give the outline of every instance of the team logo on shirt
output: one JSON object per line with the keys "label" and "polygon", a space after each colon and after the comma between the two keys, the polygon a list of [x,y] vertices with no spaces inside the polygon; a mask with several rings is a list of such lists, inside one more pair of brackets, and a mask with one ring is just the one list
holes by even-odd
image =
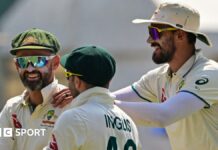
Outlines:
{"label": "team logo on shirt", "polygon": [[55,110],[50,110],[44,115],[41,126],[46,126],[53,127],[56,119],[57,119],[57,116],[55,114]]}
{"label": "team logo on shirt", "polygon": [[209,79],[206,77],[202,77],[202,78],[197,80],[195,83],[195,84],[200,85],[201,85],[205,84],[209,82]]}
{"label": "team logo on shirt", "polygon": [[54,110],[49,110],[47,113],[47,119],[49,120],[54,116],[55,112]]}
{"label": "team logo on shirt", "polygon": [[17,118],[17,116],[14,112],[12,115],[12,120],[15,128],[22,128],[22,126],[20,122]]}

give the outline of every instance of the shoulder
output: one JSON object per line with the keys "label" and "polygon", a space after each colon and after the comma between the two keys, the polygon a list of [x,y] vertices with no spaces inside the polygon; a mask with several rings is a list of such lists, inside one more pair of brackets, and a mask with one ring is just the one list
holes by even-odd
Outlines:
{"label": "shoulder", "polygon": [[141,79],[146,80],[147,78],[148,81],[152,81],[156,79],[158,77],[163,75],[167,73],[169,66],[168,64],[163,64],[165,65],[162,65],[156,68],[149,71],[145,74],[143,75]]}
{"label": "shoulder", "polygon": [[197,60],[194,66],[193,65],[193,70],[202,70],[200,71],[204,70],[202,71],[206,70],[210,70],[212,69],[217,70],[218,68],[218,63],[215,61],[211,59],[209,59],[206,57],[202,55],[204,54],[200,53],[197,55]]}
{"label": "shoulder", "polygon": [[196,63],[193,67],[189,74],[189,77],[194,78],[198,78],[204,76],[208,76],[210,78],[217,78],[218,74],[218,63],[216,61],[209,59],[205,57],[203,57],[199,59],[198,60]]}
{"label": "shoulder", "polygon": [[23,99],[23,96],[21,95],[17,96],[14,96],[16,97],[10,98],[11,99],[7,100],[6,105],[8,107],[14,107],[22,103]]}
{"label": "shoulder", "polygon": [[7,101],[2,111],[2,113],[4,113],[8,115],[17,110],[21,104],[23,100],[23,98],[20,94],[20,96],[17,96],[12,98],[8,100]]}
{"label": "shoulder", "polygon": [[59,117],[55,124],[55,129],[65,129],[66,131],[69,130],[76,129],[74,130],[78,129],[82,129],[81,128],[85,129],[86,127],[84,119],[83,114],[81,114],[81,112],[76,108],[71,108],[71,109],[64,111]]}
{"label": "shoulder", "polygon": [[162,65],[154,69],[149,71],[148,74],[162,74],[166,73],[169,67],[169,65],[167,64],[163,64],[165,65]]}
{"label": "shoulder", "polygon": [[81,115],[82,116],[81,112],[79,108],[80,107],[76,108],[71,108],[67,110],[64,111],[58,119],[59,120],[63,121],[66,122],[64,121],[71,122],[73,123],[73,122],[82,120],[81,117],[82,119]]}

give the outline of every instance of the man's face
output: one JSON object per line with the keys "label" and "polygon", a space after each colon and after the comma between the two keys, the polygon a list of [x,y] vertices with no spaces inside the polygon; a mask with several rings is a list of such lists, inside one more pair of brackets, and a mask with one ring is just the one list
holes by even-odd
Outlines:
{"label": "man's face", "polygon": [[[176,50],[176,48],[174,40],[174,31],[164,31],[159,33],[159,39],[153,39],[150,35],[149,37],[147,41],[147,42],[151,44],[151,47],[155,48],[155,49],[152,56],[152,60],[157,64],[167,63],[171,61],[172,60]],[[151,26],[156,27],[160,29],[168,28],[171,27],[166,25],[160,24],[151,24]]]}
{"label": "man's face", "polygon": [[[35,62],[40,62],[40,59],[45,57],[30,57],[33,56],[51,56],[51,54],[49,51],[43,50],[24,50],[16,52],[16,56],[17,58],[19,57],[23,58],[19,61],[24,64],[26,64],[23,62],[28,62],[27,65],[23,65],[26,67],[20,67],[17,60],[16,63],[17,69],[20,77],[25,87],[32,91],[36,91],[40,90],[52,82],[54,78],[54,71],[52,63],[54,58],[50,57],[51,58],[44,62],[46,62],[46,65],[39,66],[42,65],[39,63],[38,67],[34,67],[33,64]],[[26,61],[21,61],[24,60]]]}
{"label": "man's face", "polygon": [[69,76],[68,82],[68,86],[70,90],[72,95],[74,98],[78,96],[80,93],[77,89],[75,83],[76,85],[75,80],[75,76],[71,76],[70,78]]}

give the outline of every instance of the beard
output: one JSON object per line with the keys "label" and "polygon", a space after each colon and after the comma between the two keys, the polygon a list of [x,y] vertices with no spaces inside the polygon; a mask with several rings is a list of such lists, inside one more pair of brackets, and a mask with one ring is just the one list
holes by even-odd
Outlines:
{"label": "beard", "polygon": [[[20,75],[21,80],[24,86],[30,90],[33,91],[38,91],[45,87],[49,84],[50,84],[51,80],[50,81],[51,75],[51,71],[49,71],[45,73],[42,76],[42,73],[38,71],[34,71],[30,72],[26,71],[22,74],[24,75]],[[29,74],[33,74],[37,75],[37,78],[39,79],[33,80],[29,80],[28,78]]]}
{"label": "beard", "polygon": [[[68,83],[68,86],[71,92],[71,94],[73,96],[73,98],[77,97],[81,93],[76,89],[74,81]],[[73,78],[72,80],[74,80]],[[73,77],[74,78],[74,77]]]}
{"label": "beard", "polygon": [[152,43],[151,47],[152,45],[152,47],[156,47],[158,46],[160,48],[159,53],[155,52],[154,52],[152,56],[152,60],[157,64],[161,64],[169,62],[172,60],[175,53],[176,49],[175,45],[172,39],[170,40],[168,40],[167,43],[168,47],[167,49],[162,47],[163,46],[159,46],[161,45],[157,43]]}

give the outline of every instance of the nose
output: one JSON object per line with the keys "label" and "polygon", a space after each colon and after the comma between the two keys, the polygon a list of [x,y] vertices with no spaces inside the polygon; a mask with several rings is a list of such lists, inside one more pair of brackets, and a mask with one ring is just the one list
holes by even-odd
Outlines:
{"label": "nose", "polygon": [[147,43],[149,43],[149,44],[153,42],[154,41],[152,37],[150,35],[147,39]]}
{"label": "nose", "polygon": [[30,72],[34,71],[35,69],[32,65],[32,64],[33,63],[29,62],[27,67],[26,70]]}

